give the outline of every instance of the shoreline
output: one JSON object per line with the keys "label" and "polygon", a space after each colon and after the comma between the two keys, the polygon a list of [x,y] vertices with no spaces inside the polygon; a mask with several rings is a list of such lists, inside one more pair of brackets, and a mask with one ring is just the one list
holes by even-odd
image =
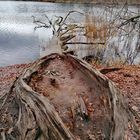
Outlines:
{"label": "shoreline", "polygon": [[[61,3],[75,3],[90,4],[95,4],[100,5],[98,4],[103,5],[119,5],[127,3],[126,2],[126,1],[121,0],[118,2],[110,2],[109,0],[105,2],[102,2],[98,0],[36,0],[35,1],[42,2],[46,2]],[[130,1],[132,2],[127,2],[128,6],[129,5],[140,5],[140,1],[138,2],[139,1],[134,2],[136,1]],[[33,0],[30,1],[34,1],[35,0]]]}
{"label": "shoreline", "polygon": [[[111,2],[106,1],[108,2],[100,2],[93,0],[82,0],[84,1],[74,0],[75,1],[71,0],[28,0],[30,1],[26,0],[10,0],[12,1],[9,0],[7,1],[6,2],[11,1],[9,2],[13,1],[14,3],[14,1],[19,2],[17,1],[26,2],[41,2],[48,3],[46,2],[51,3],[56,3],[71,4],[88,4],[103,5],[114,5],[118,6],[121,5],[125,5],[126,4],[124,0],[124,3],[123,1],[115,2],[117,3]],[[130,6],[140,6],[140,0],[139,2],[135,2],[131,1],[132,2],[128,2],[127,5]],[[6,1],[2,0],[3,1],[5,2]]]}

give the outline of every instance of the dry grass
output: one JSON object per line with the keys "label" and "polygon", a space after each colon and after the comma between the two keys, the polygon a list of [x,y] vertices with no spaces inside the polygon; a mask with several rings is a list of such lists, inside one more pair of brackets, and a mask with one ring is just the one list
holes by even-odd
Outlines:
{"label": "dry grass", "polygon": [[98,60],[92,59],[91,62],[89,62],[91,65],[97,68],[98,68],[102,67],[102,63]]}
{"label": "dry grass", "polygon": [[93,58],[95,59],[90,59],[89,63],[92,65],[97,66],[99,67],[104,65],[105,63],[105,66],[112,67],[118,67],[126,65],[128,65],[127,61],[126,63],[126,58],[116,58],[115,60],[109,59],[107,59],[109,60],[104,63],[100,60],[97,58]]}
{"label": "dry grass", "polygon": [[115,61],[113,60],[108,60],[107,65],[108,66],[119,67],[124,65],[125,64],[126,66],[126,59],[124,58],[120,58],[122,59],[118,58],[118,60],[116,57]]}
{"label": "dry grass", "polygon": [[103,42],[103,41],[106,42],[108,35],[109,37],[108,32],[108,24],[103,21],[102,20],[97,18],[97,17],[87,14],[86,16],[85,23],[85,36],[88,38],[86,39],[92,41],[97,40]]}
{"label": "dry grass", "polygon": [[140,0],[101,0],[103,1],[99,0],[34,0],[36,1],[51,2],[57,2],[72,3],[87,3],[102,4],[123,4],[127,2],[129,4],[140,4]]}

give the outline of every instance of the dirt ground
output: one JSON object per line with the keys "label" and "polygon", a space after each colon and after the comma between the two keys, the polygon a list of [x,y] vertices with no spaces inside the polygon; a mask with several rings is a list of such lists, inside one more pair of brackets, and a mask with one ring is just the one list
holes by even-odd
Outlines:
{"label": "dirt ground", "polygon": [[[129,66],[113,67],[95,67],[97,68],[110,79],[111,79],[122,92],[125,95],[130,106],[134,112],[135,115],[137,120],[140,119],[140,66],[133,66],[127,65]],[[15,65],[11,66],[3,67],[0,68],[0,96],[2,96],[9,91],[10,87],[12,86],[12,84],[16,79],[24,70],[26,68],[30,66],[30,64],[23,64],[19,65]],[[140,122],[138,122],[139,126],[140,129]]]}
{"label": "dirt ground", "polygon": [[19,65],[15,65],[4,67],[0,67],[0,96],[4,94],[9,91],[9,90],[12,85],[12,84],[16,79],[22,72],[23,70],[29,66],[29,64],[21,64]]}
{"label": "dirt ground", "polygon": [[[138,66],[131,65],[127,65],[127,66],[118,67],[114,68],[115,67],[105,68],[99,68],[99,70],[103,73],[116,84],[116,85],[122,92],[126,97],[129,105],[132,110],[132,111],[136,112],[135,116],[137,116],[136,119],[140,119],[140,65]],[[138,122],[139,126],[140,128],[140,122]]]}

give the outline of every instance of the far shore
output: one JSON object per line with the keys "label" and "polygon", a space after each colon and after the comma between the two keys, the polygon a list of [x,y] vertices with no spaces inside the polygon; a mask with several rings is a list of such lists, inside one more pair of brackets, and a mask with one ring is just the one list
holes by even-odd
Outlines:
{"label": "far shore", "polygon": [[[106,0],[105,2],[101,2],[98,0],[8,0],[11,1],[19,1],[34,2],[43,2],[58,3],[66,3],[81,4],[88,4],[103,5],[122,5],[126,4],[129,5],[140,6],[140,1],[138,0],[130,1],[128,0],[127,4],[124,0],[119,0],[116,2],[110,2],[110,0]],[[4,1],[6,0],[1,0]]]}

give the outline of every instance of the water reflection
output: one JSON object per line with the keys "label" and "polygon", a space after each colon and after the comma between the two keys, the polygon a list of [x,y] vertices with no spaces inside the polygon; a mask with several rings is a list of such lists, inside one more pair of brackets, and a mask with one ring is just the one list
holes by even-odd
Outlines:
{"label": "water reflection", "polygon": [[[50,38],[47,38],[51,36],[51,31],[46,32],[46,29],[36,31],[35,33],[34,29],[35,25],[31,22],[33,22],[31,16],[33,15],[41,19],[43,14],[47,14],[50,18],[54,15],[63,15],[67,13],[68,11],[77,9],[75,4],[68,4],[70,5],[64,4],[43,3],[35,2],[28,2],[0,1],[0,66],[4,66],[13,64],[22,63],[27,63],[32,61],[38,58],[39,56],[39,47],[46,44],[46,41]],[[77,17],[77,21],[81,19]]]}
{"label": "water reflection", "polygon": [[[55,15],[59,15],[63,16],[67,14],[69,10],[70,11],[73,10],[78,11],[84,13],[91,13],[95,15],[97,17],[101,16],[103,17],[105,11],[105,7],[100,5],[101,6],[95,6],[91,4],[74,4],[52,3],[30,2],[6,1],[0,1],[0,66],[4,66],[9,65],[20,63],[27,63],[39,58],[39,47],[46,46],[47,42],[52,35],[51,29],[46,31],[46,29],[37,30],[35,33],[34,29],[35,25],[31,22],[33,22],[32,18],[32,14],[42,20],[43,14],[47,14],[49,18],[50,18]],[[70,17],[71,22],[76,22],[80,23],[84,22],[85,18],[85,17],[77,15],[78,14],[72,14],[72,17]],[[105,18],[110,19],[110,12],[108,12]],[[135,12],[138,8],[136,9],[132,7],[131,9]],[[74,17],[73,19],[71,18]]]}

